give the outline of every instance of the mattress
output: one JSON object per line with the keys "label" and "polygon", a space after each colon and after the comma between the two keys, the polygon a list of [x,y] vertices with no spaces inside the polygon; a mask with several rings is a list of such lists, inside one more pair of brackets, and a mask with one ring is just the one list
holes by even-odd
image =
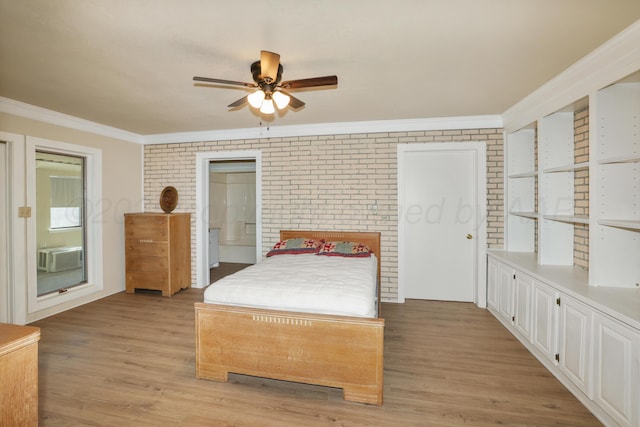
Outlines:
{"label": "mattress", "polygon": [[292,254],[274,256],[217,281],[208,287],[204,293],[204,303],[210,303],[299,312],[362,317],[377,317],[377,259],[374,255],[364,258],[329,256],[321,256],[313,254]]}

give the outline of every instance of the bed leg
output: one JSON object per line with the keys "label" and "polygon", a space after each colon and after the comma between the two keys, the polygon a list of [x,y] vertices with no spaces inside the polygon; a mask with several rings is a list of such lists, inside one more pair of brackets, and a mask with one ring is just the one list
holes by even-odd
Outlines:
{"label": "bed leg", "polygon": [[370,386],[362,386],[352,385],[343,388],[343,396],[344,400],[362,403],[374,404],[380,406],[382,405],[383,401],[383,394],[381,389],[377,389]]}

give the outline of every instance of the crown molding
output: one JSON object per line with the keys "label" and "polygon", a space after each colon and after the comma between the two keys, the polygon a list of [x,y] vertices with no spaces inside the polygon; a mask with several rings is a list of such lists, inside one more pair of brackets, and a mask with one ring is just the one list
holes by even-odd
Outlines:
{"label": "crown molding", "polygon": [[640,70],[640,20],[636,22],[569,67],[564,71],[521,100],[502,114],[504,122],[505,131],[512,132],[527,126],[539,119],[572,104],[596,91]]}
{"label": "crown molding", "polygon": [[138,134],[76,117],[7,98],[0,97],[0,112],[64,127],[136,143],[143,143],[143,137]]}
{"label": "crown molding", "polygon": [[105,136],[140,144],[159,144],[227,140],[260,139],[307,136],[393,132],[498,128],[504,127],[502,117],[498,115],[489,115],[419,119],[369,121],[279,126],[203,131],[142,135],[101,124],[6,98],[0,96],[0,112]]}
{"label": "crown molding", "polygon": [[312,136],[373,133],[422,131],[435,130],[448,130],[490,128],[502,128],[503,124],[501,116],[497,115],[476,116],[418,119],[370,121],[279,126],[221,130],[145,135],[143,144],[160,144],[226,140],[259,139]]}

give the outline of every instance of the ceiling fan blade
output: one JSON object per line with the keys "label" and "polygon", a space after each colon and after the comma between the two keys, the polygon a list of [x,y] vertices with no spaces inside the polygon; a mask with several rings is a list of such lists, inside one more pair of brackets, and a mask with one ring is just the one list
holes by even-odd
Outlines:
{"label": "ceiling fan blade", "polygon": [[211,83],[217,83],[231,85],[235,85],[248,87],[253,88],[258,86],[254,83],[249,83],[229,80],[213,78],[195,76],[192,80],[197,81]]}
{"label": "ceiling fan blade", "polygon": [[280,87],[287,89],[295,89],[312,87],[338,85],[338,80],[337,76],[333,75],[334,76],[328,76],[312,78],[295,80],[286,81],[281,83]]}
{"label": "ceiling fan blade", "polygon": [[289,93],[285,91],[280,89],[280,92],[290,97],[289,106],[294,109],[298,109],[304,106],[305,104],[304,102],[297,98],[293,96]]}
{"label": "ceiling fan blade", "polygon": [[280,55],[276,53],[265,51],[261,51],[260,63],[261,69],[261,76],[263,79],[270,78],[272,82],[276,81],[278,75],[278,71],[280,63]]}
{"label": "ceiling fan blade", "polygon": [[246,103],[247,101],[247,96],[245,96],[228,105],[228,108],[235,108],[240,106]]}

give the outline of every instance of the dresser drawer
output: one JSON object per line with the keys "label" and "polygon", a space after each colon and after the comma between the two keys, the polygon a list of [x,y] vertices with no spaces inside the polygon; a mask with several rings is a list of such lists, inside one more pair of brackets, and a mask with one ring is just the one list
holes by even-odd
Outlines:
{"label": "dresser drawer", "polygon": [[127,290],[132,291],[137,288],[138,289],[160,290],[164,293],[168,288],[169,279],[167,271],[131,271],[127,270],[126,277],[126,284]]}
{"label": "dresser drawer", "polygon": [[155,241],[142,239],[135,240],[133,239],[125,240],[125,249],[127,257],[148,256],[164,257],[166,258],[168,254],[168,242]]}
{"label": "dresser drawer", "polygon": [[128,257],[126,260],[126,269],[127,273],[135,271],[150,272],[158,271],[167,274],[169,261],[167,257],[139,256],[136,257]]}
{"label": "dresser drawer", "polygon": [[169,231],[168,223],[169,217],[163,214],[159,214],[155,215],[125,215],[125,239],[132,240],[168,241]]}

